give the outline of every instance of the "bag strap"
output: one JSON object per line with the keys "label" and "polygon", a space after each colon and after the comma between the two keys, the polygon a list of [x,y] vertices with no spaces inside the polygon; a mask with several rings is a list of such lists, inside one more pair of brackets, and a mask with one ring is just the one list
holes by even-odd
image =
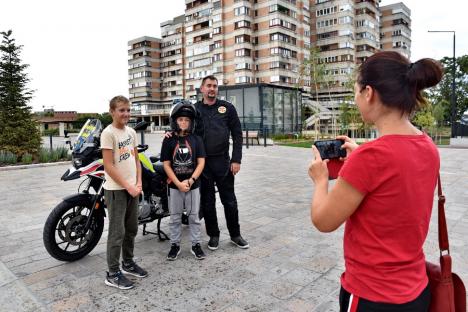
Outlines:
{"label": "bag strap", "polygon": [[439,245],[441,256],[445,250],[450,255],[449,248],[449,244],[447,226],[444,207],[445,203],[445,197],[442,193],[442,188],[441,183],[440,174],[439,172],[438,179],[438,227]]}

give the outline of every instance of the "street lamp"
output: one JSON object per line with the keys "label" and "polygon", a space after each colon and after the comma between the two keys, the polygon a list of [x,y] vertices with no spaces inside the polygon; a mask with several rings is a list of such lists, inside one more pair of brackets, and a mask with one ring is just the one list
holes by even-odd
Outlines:
{"label": "street lamp", "polygon": [[453,33],[453,52],[452,73],[452,83],[451,104],[451,137],[455,139],[455,133],[456,131],[455,124],[456,116],[455,118],[456,112],[456,92],[455,94],[456,86],[455,77],[456,71],[456,67],[455,46],[455,31],[439,31],[435,30],[433,31],[429,30],[428,32],[433,33]]}

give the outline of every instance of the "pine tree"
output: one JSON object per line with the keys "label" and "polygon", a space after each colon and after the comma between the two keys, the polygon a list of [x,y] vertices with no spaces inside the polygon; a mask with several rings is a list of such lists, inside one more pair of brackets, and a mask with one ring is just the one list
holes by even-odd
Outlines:
{"label": "pine tree", "polygon": [[0,46],[0,149],[14,153],[19,157],[25,153],[35,154],[39,150],[41,143],[40,132],[37,123],[33,118],[31,108],[28,104],[32,97],[33,92],[27,86],[29,80],[25,71],[28,65],[21,63],[20,54],[22,47],[17,45],[12,37],[12,31],[0,32],[0,34],[3,37]]}

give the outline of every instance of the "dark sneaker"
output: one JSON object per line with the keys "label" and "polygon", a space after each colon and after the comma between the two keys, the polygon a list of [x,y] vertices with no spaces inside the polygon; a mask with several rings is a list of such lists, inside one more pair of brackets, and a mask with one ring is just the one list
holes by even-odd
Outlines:
{"label": "dark sneaker", "polygon": [[135,263],[133,261],[133,263],[129,265],[125,265],[123,261],[122,263],[122,269],[123,273],[124,273],[138,277],[143,278],[148,276],[148,275],[147,271],[143,269]]}
{"label": "dark sneaker", "polygon": [[106,274],[107,274],[105,281],[105,284],[109,286],[115,287],[121,289],[130,289],[134,287],[134,286],[133,282],[129,280],[123,275],[121,271],[118,271],[117,273],[110,275],[108,271]]}
{"label": "dark sneaker", "polygon": [[210,250],[214,250],[218,249],[219,243],[219,236],[211,236],[209,241],[208,243],[208,247]]}
{"label": "dark sneaker", "polygon": [[180,246],[179,246],[176,244],[172,244],[171,247],[169,254],[168,252],[167,260],[168,260],[172,261],[177,259],[177,257],[180,253]]}
{"label": "dark sneaker", "polygon": [[249,248],[249,243],[240,236],[236,236],[238,237],[231,237],[231,242],[240,248],[245,249]]}
{"label": "dark sneaker", "polygon": [[200,244],[198,243],[194,245],[193,245],[191,249],[191,253],[195,256],[196,259],[201,260],[205,258],[205,254],[201,248]]}

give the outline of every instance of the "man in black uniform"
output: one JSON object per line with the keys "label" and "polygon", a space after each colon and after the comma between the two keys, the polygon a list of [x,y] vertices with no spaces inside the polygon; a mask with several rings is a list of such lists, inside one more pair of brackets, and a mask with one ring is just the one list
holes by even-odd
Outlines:
{"label": "man in black uniform", "polygon": [[[244,240],[240,234],[240,229],[237,202],[234,190],[234,176],[239,172],[242,155],[242,131],[240,121],[234,106],[228,102],[217,99],[218,89],[218,82],[215,76],[208,76],[202,79],[201,91],[203,95],[203,100],[196,103],[196,107],[199,113],[195,133],[202,137],[206,152],[205,167],[201,179],[201,202],[200,207],[201,213],[205,219],[206,232],[210,237],[208,248],[214,250],[218,249],[220,232],[217,220],[215,190],[214,184],[216,184],[224,209],[227,226],[232,242],[240,248],[249,248],[248,242]],[[229,138],[231,134],[233,145],[232,158],[229,157]]]}

